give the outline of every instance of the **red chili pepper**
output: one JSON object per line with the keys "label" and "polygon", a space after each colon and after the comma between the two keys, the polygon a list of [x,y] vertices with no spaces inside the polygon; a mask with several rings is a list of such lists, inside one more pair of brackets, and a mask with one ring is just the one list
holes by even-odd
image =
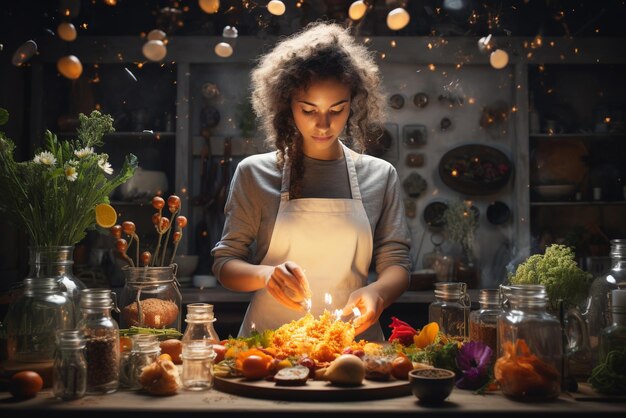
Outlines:
{"label": "red chili pepper", "polygon": [[402,344],[406,346],[413,344],[413,336],[418,334],[417,330],[416,330],[407,323],[396,318],[397,317],[392,317],[392,323],[388,326],[393,329],[389,340],[390,341],[398,340]]}

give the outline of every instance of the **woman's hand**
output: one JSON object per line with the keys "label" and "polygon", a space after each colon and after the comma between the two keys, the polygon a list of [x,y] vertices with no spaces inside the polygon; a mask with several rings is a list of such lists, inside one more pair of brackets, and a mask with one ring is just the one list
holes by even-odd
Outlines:
{"label": "woman's hand", "polygon": [[266,280],[266,287],[269,293],[279,302],[285,306],[293,310],[300,311],[305,310],[304,300],[310,298],[311,294],[308,282],[303,269],[295,263],[287,260],[286,262],[276,266]]}
{"label": "woman's hand", "polygon": [[361,313],[360,317],[355,318],[354,322],[356,335],[357,335],[365,331],[377,322],[385,307],[384,300],[380,295],[377,290],[370,286],[366,286],[352,292],[343,310],[342,315],[347,316],[351,315],[354,307],[357,307]]}

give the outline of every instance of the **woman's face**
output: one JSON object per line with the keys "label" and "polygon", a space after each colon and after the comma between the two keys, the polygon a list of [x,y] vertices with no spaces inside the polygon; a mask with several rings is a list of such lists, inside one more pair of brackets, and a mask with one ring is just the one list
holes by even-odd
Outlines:
{"label": "woman's face", "polygon": [[341,158],[342,152],[338,139],[346,124],[350,113],[350,88],[333,78],[313,80],[307,89],[298,90],[292,97],[291,108],[296,126],[303,138],[303,152],[309,157],[322,160],[329,160]]}

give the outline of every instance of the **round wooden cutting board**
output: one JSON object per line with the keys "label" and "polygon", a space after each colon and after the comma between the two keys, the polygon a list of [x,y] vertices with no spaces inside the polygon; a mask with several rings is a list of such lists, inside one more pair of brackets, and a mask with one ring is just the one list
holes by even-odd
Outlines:
{"label": "round wooden cutting board", "polygon": [[242,378],[226,378],[214,377],[215,389],[232,394],[247,397],[276,400],[297,401],[355,401],[391,398],[411,395],[411,389],[408,381],[400,380],[392,380],[384,382],[365,380],[361,386],[353,387],[345,387],[333,386],[329,382],[309,380],[304,386],[277,386],[274,382],[262,380],[258,381],[249,381]]}

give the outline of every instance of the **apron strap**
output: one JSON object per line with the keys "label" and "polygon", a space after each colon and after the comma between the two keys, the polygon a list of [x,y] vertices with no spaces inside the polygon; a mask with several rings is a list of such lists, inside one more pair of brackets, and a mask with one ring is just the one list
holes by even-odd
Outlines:
{"label": "apron strap", "polygon": [[[362,200],[355,166],[352,156],[352,151],[344,144],[340,140],[346,162],[351,191],[352,199],[357,200]],[[290,183],[291,165],[289,160],[286,155],[283,167],[281,187],[281,202],[289,201],[289,191]]]}

